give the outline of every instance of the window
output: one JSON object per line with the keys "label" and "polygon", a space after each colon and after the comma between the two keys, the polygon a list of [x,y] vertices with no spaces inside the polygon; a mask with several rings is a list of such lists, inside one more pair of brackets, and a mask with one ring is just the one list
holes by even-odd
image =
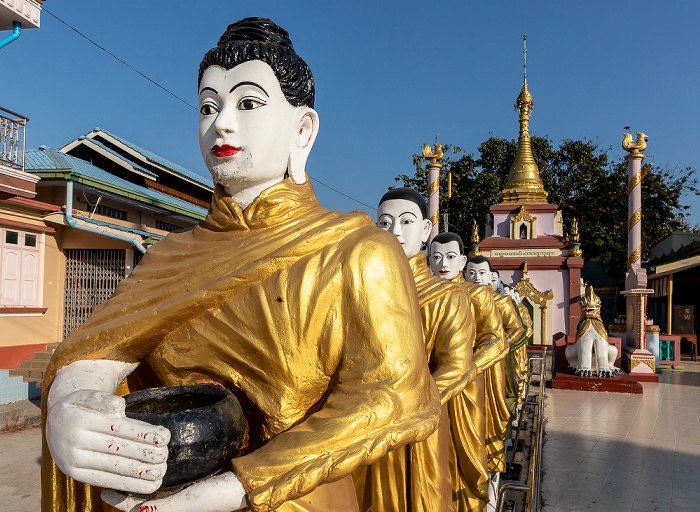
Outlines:
{"label": "window", "polygon": [[171,232],[179,231],[183,229],[181,226],[174,225],[169,223],[156,220],[156,228],[162,230],[166,231]]}
{"label": "window", "polygon": [[40,306],[41,300],[39,295],[40,287],[40,235],[2,227],[0,231],[0,307],[33,307]]}
{"label": "window", "polygon": [[95,206],[91,206],[93,212],[102,215],[121,220],[127,220],[127,212],[100,205],[99,204]]}

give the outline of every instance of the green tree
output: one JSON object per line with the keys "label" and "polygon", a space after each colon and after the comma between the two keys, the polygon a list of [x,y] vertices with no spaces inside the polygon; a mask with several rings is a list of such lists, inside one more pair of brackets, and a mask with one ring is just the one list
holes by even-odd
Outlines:
{"label": "green tree", "polygon": [[[624,272],[627,256],[627,163],[623,160],[611,161],[609,153],[613,148],[601,149],[591,140],[563,140],[556,149],[548,137],[531,136],[531,143],[534,157],[550,202],[558,204],[563,216],[565,233],[569,232],[573,217],[579,218],[579,228],[584,258],[598,261]],[[440,212],[448,214],[450,230],[459,233],[467,244],[470,238],[472,222],[476,221],[480,237],[484,237],[490,206],[499,203],[499,194],[507,180],[510,168],[514,161],[517,147],[517,141],[491,137],[478,146],[478,158],[453,145],[445,145],[440,193]],[[649,248],[673,231],[698,229],[689,225],[686,212],[690,208],[681,202],[683,193],[700,194],[694,168],[660,169],[653,167],[647,168],[642,182],[643,228],[643,260],[648,260]],[[413,155],[414,175],[400,174],[395,180],[418,191],[427,191],[428,179],[422,155]],[[452,197],[447,196],[447,172],[452,174]]]}

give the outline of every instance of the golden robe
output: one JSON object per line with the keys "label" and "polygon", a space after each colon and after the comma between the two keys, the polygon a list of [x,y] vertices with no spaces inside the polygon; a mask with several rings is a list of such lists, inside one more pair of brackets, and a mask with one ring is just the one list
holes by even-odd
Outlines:
{"label": "golden robe", "polygon": [[[416,290],[411,270],[395,237],[375,227],[369,216],[358,212],[344,214],[321,209],[308,179],[300,186],[288,179],[271,187],[243,211],[218,185],[206,222],[188,231],[170,235],[151,248],[134,272],[101,307],[56,350],[43,383],[47,392],[58,369],[79,359],[105,359],[141,363],[127,379],[129,392],[147,387],[185,385],[203,381],[219,382],[237,395],[247,422],[247,444],[242,455],[232,461],[232,468],[245,489],[250,509],[287,511],[358,510],[350,473],[361,464],[370,464],[392,449],[429,437],[439,422],[440,400],[426,363]],[[100,491],[66,477],[55,467],[44,441],[42,464],[42,511],[87,511],[108,509],[99,498]]]}
{"label": "golden robe", "polygon": [[505,468],[505,439],[508,433],[512,414],[515,410],[514,404],[510,409],[506,400],[507,392],[507,370],[514,371],[514,358],[507,362],[507,358],[511,356],[510,346],[520,340],[525,331],[515,304],[510,296],[493,292],[496,305],[501,315],[506,342],[503,357],[492,369],[490,376],[490,388],[491,392],[487,394],[487,448],[489,459],[489,472],[502,472]]}
{"label": "golden robe", "polygon": [[466,282],[459,273],[452,281],[460,284],[470,293],[472,309],[476,328],[475,344],[473,348],[474,360],[479,372],[477,378],[460,393],[448,402],[451,431],[450,467],[453,487],[453,504],[457,512],[483,511],[488,501],[488,474],[486,445],[485,380],[486,373],[502,356],[505,342],[500,314],[496,308],[491,287]]}
{"label": "golden robe", "polygon": [[440,393],[440,399],[443,406],[441,423],[437,431],[424,441],[413,443],[404,449],[392,451],[367,468],[362,468],[355,473],[355,480],[361,512],[436,512],[453,511],[449,458],[450,442],[450,423],[445,404],[473,380],[477,372],[472,362],[472,349],[474,341],[474,327],[469,296],[461,287],[431,274],[424,252],[420,252],[409,259],[418,294],[425,345],[425,355]]}
{"label": "golden robe", "polygon": [[518,306],[520,316],[526,331],[522,339],[522,344],[517,349],[516,356],[517,362],[518,384],[519,400],[522,400],[522,395],[529,370],[528,364],[527,345],[528,340],[533,334],[533,322],[528,310],[521,302]]}

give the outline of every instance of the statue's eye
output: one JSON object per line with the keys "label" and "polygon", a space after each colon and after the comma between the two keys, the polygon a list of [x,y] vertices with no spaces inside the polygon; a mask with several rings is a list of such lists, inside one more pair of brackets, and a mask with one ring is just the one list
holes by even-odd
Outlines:
{"label": "statue's eye", "polygon": [[264,105],[264,103],[258,100],[251,98],[244,98],[239,101],[238,106],[239,110],[252,110],[256,108],[260,107]]}
{"label": "statue's eye", "polygon": [[200,108],[200,114],[207,116],[216,113],[217,111],[216,107],[213,105],[208,103],[203,105]]}

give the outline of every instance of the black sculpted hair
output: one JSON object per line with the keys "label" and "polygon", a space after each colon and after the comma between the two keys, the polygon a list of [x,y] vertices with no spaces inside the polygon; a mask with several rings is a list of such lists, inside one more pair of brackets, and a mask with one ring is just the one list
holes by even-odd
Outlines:
{"label": "black sculpted hair", "polygon": [[249,17],[230,24],[219,40],[217,46],[206,53],[199,67],[198,86],[207,67],[214,65],[230,70],[237,65],[252,60],[261,60],[270,66],[279,82],[284,96],[291,105],[297,107],[304,106],[314,108],[315,90],[313,76],[308,65],[295,51],[287,31],[267,18]]}
{"label": "black sculpted hair", "polygon": [[401,187],[390,190],[384,194],[380,200],[379,205],[389,200],[401,199],[410,201],[416,204],[420,209],[423,219],[428,219],[428,211],[425,199],[416,191],[412,189],[404,187]]}
{"label": "black sculpted hair", "polygon": [[494,270],[491,266],[489,259],[481,255],[477,255],[479,256],[474,256],[467,261],[470,263],[477,264],[481,264],[485,262],[488,263],[489,267],[489,271],[493,272]]}
{"label": "black sculpted hair", "polygon": [[459,251],[460,255],[464,255],[464,245],[462,240],[460,236],[453,232],[444,232],[440,233],[433,238],[431,244],[431,253],[432,251],[432,243],[439,243],[444,244],[449,243],[454,241],[458,243]]}

